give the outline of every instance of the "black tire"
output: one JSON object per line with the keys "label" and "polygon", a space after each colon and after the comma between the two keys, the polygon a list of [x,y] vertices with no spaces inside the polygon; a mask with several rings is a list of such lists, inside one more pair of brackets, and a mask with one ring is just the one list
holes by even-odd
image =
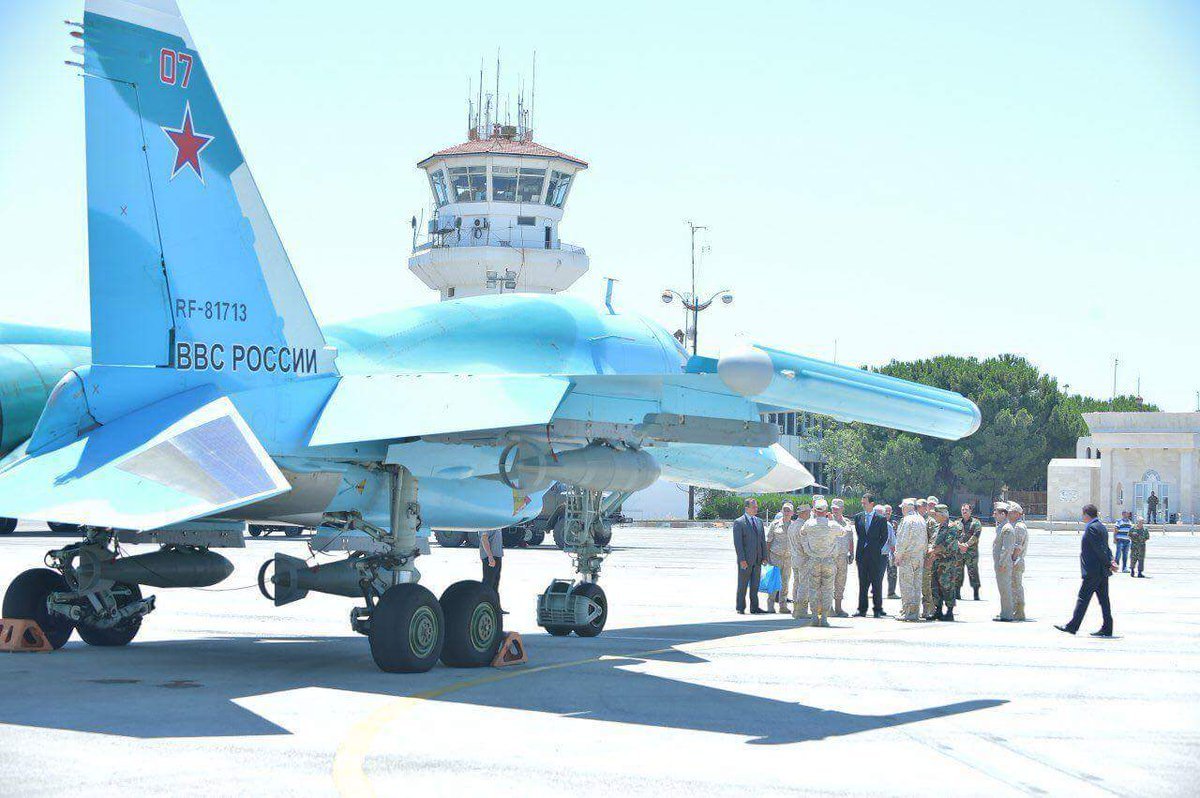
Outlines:
{"label": "black tire", "polygon": [[560,514],[554,520],[552,524],[552,534],[555,545],[560,550],[564,549],[565,541],[565,514]]}
{"label": "black tire", "polygon": [[534,547],[539,546],[544,542],[546,534],[545,529],[538,527],[534,527],[530,532],[531,536],[527,546]]}
{"label": "black tire", "polygon": [[572,629],[579,637],[596,637],[603,631],[607,618],[607,600],[604,592],[596,583],[584,583],[575,589],[575,594],[590,598],[601,606],[601,615],[589,624],[576,626]]}
{"label": "black tire", "polygon": [[68,641],[74,628],[73,622],[63,616],[50,614],[45,603],[50,593],[70,590],[59,572],[44,568],[25,570],[11,582],[4,596],[2,610],[5,619],[25,619],[35,621],[45,634],[52,648],[59,649]]}
{"label": "black tire", "polygon": [[434,530],[434,536],[437,541],[442,547],[451,548],[456,548],[460,547],[466,542],[467,538],[466,533],[462,532]]}
{"label": "black tire", "polygon": [[70,523],[52,522],[47,522],[47,525],[52,532],[59,533],[78,534],[81,529],[80,525]]}
{"label": "black tire", "polygon": [[[110,628],[92,628],[83,623],[76,624],[76,629],[81,639],[89,645],[107,647],[124,646],[131,642],[139,631],[143,616],[136,616]],[[140,588],[137,584],[115,583],[112,590],[118,597],[122,605],[141,600],[142,596]]]}
{"label": "black tire", "polygon": [[264,528],[254,525],[250,525],[248,531],[250,536],[255,538],[259,537],[264,534]]}
{"label": "black tire", "polygon": [[503,622],[497,594],[492,588],[474,580],[465,580],[453,584],[443,593],[440,601],[445,620],[445,641],[440,660],[449,667],[481,667],[489,665],[495,657],[503,640]]}
{"label": "black tire", "polygon": [[385,672],[420,673],[428,671],[436,664],[443,651],[445,623],[441,605],[429,590],[418,584],[407,583],[393,586],[382,595],[371,615],[369,639],[372,656],[378,667]]}
{"label": "black tire", "polygon": [[479,548],[480,544],[480,533],[477,531],[465,532],[465,542],[468,547],[475,548]]}
{"label": "black tire", "polygon": [[286,526],[282,528],[286,537],[292,538],[299,537],[303,531],[303,527],[293,526]]}
{"label": "black tire", "polygon": [[563,626],[553,625],[544,627],[545,629],[550,635],[558,637],[568,636],[572,631],[572,627],[568,626]]}
{"label": "black tire", "polygon": [[17,526],[18,520],[14,518],[0,518],[0,534],[6,535],[14,532]]}
{"label": "black tire", "polygon": [[523,545],[525,541],[525,531],[523,527],[512,527],[502,530],[502,544],[505,549],[512,549]]}
{"label": "black tire", "polygon": [[597,545],[602,547],[607,546],[611,543],[612,537],[612,524],[607,521],[602,521],[600,533],[595,536],[595,541]]}

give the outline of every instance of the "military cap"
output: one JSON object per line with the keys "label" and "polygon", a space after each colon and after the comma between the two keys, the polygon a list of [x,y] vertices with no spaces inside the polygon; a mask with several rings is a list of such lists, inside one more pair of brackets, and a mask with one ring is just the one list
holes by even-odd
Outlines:
{"label": "military cap", "polygon": [[1009,501],[1008,506],[1009,512],[1013,512],[1019,514],[1023,514],[1023,509],[1018,503]]}
{"label": "military cap", "polygon": [[1008,503],[1004,501],[996,501],[993,506],[994,511],[1008,512]]}
{"label": "military cap", "polygon": [[916,507],[917,500],[913,498],[904,498],[901,503],[901,508],[908,506]]}
{"label": "military cap", "polygon": [[943,503],[940,503],[935,506],[935,512],[941,514],[949,514],[949,509],[947,505]]}
{"label": "military cap", "polygon": [[918,497],[914,500],[914,506],[919,507],[924,506],[928,504],[927,500],[924,498]]}
{"label": "military cap", "polygon": [[824,498],[818,497],[814,502],[813,506],[815,510],[824,511],[828,509],[828,504]]}
{"label": "military cap", "polygon": [[790,508],[794,509],[794,507],[793,503],[789,501],[784,501],[781,506],[781,510],[785,508]]}
{"label": "military cap", "polygon": [[844,500],[840,498],[833,498],[830,504],[832,509],[840,509],[844,508]]}
{"label": "military cap", "polygon": [[939,502],[939,498],[933,495],[927,496],[926,502],[927,504],[936,506]]}

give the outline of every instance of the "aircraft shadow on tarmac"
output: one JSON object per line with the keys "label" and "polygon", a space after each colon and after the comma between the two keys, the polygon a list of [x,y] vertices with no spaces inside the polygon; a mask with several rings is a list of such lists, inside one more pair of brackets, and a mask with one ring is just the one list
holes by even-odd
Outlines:
{"label": "aircraft shadow on tarmac", "polygon": [[[381,695],[408,696],[450,684],[495,676],[518,676],[521,666],[504,671],[435,669],[422,675],[389,675],[376,670],[362,637],[272,637],[141,642],[124,649],[89,648],[76,642],[50,656],[16,655],[4,658],[0,673],[10,689],[0,705],[0,723],[136,737],[210,737],[289,734],[288,730],[236,703],[237,699],[312,687]],[[591,640],[530,635],[525,638],[533,667],[569,663],[573,665],[451,690],[429,700],[554,714],[576,718],[739,735],[756,744],[796,743],[897,726],[1003,705],[1005,700],[971,700],[894,714],[862,715],[730,691],[633,671],[628,666],[648,661],[701,664],[707,660],[670,646],[725,639],[791,627],[786,621],[763,621],[680,625],[621,629]]]}

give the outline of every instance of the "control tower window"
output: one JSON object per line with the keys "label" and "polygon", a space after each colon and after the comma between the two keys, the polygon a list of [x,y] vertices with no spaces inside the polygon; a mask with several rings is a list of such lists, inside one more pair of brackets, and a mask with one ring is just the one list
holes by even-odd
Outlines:
{"label": "control tower window", "polygon": [[517,191],[517,201],[524,203],[540,203],[542,187],[545,179],[546,170],[523,167],[519,169],[519,175]]}
{"label": "control tower window", "polygon": [[560,172],[555,170],[551,172],[545,204],[555,207],[561,208],[565,202],[570,184],[572,179],[572,175]]}
{"label": "control tower window", "polygon": [[445,175],[444,171],[440,169],[430,175],[430,180],[436,203],[438,207],[446,205],[449,201],[449,197]]}
{"label": "control tower window", "polygon": [[492,166],[492,201],[514,202],[516,200],[518,169],[513,167],[504,167]]}
{"label": "control tower window", "polygon": [[457,202],[486,201],[487,183],[486,166],[469,166],[467,167],[450,167],[449,172],[455,200]]}

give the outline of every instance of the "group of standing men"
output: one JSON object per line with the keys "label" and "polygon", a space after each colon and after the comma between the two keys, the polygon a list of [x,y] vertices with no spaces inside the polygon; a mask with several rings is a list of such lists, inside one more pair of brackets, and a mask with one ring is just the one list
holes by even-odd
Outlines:
{"label": "group of standing men", "polygon": [[[735,521],[733,530],[739,568],[737,611],[746,612],[747,593],[752,614],[788,610],[789,584],[792,589],[792,617],[812,620],[812,626],[828,626],[828,616],[848,617],[842,606],[849,564],[858,563],[859,591],[856,617],[866,617],[869,593],[874,617],[887,616],[882,606],[884,573],[888,575],[890,589],[899,581],[902,610],[899,620],[954,620],[954,606],[968,577],[976,600],[981,600],[977,553],[983,525],[973,516],[970,505],[962,505],[960,518],[950,521],[948,508],[934,497],[906,499],[900,503],[901,519],[893,522],[891,505],[876,504],[871,493],[862,496],[863,510],[849,520],[843,515],[844,501],[816,496],[811,506],[785,502],[780,515],[764,530],[755,498],[745,500],[745,514]],[[995,621],[1025,621],[1023,577],[1028,536],[1021,507],[1014,502],[997,502],[994,509],[997,531],[993,552],[1001,610]],[[763,563],[780,568],[781,589],[768,595],[767,610],[759,608],[757,592]]]}

